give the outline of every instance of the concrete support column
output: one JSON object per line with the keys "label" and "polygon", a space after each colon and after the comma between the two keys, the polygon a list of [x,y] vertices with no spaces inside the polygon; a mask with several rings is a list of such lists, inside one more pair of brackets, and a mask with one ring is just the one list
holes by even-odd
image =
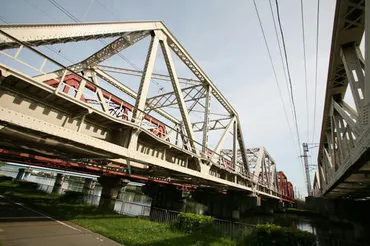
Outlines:
{"label": "concrete support column", "polygon": [[152,207],[156,207],[170,210],[181,211],[183,210],[183,206],[182,191],[171,185],[165,185],[161,186],[159,185],[155,185],[151,188],[154,192],[152,198]]}
{"label": "concrete support column", "polygon": [[95,187],[95,183],[96,183],[93,179],[89,178],[85,178],[85,180],[83,188],[82,193],[87,196],[88,195],[92,195]]}
{"label": "concrete support column", "polygon": [[23,179],[25,180],[29,180],[32,173],[32,171],[31,170],[27,170],[26,169],[25,174]]}
{"label": "concrete support column", "polygon": [[100,183],[103,188],[101,194],[99,205],[99,208],[103,208],[109,210],[113,210],[115,205],[116,200],[118,196],[120,189],[126,184],[121,182],[121,178],[116,176],[102,176],[98,178],[98,182]]}
{"label": "concrete support column", "polygon": [[264,214],[272,214],[276,211],[278,210],[278,205],[279,201],[274,199],[266,199],[262,201],[262,205],[260,209],[260,212]]}
{"label": "concrete support column", "polygon": [[24,176],[25,170],[25,168],[19,168],[18,171],[18,173],[16,177],[17,180],[22,180]]}
{"label": "concrete support column", "polygon": [[65,175],[60,173],[58,173],[55,180],[54,186],[52,192],[53,193],[57,194],[61,194],[62,190],[62,187]]}

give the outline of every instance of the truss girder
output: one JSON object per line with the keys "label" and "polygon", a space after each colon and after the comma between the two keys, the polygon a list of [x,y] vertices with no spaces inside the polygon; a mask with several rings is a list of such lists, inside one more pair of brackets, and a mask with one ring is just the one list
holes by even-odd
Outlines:
{"label": "truss girder", "polygon": [[[50,79],[59,79],[60,84],[64,84],[64,78],[70,74],[82,73],[86,77],[82,79],[74,97],[78,100],[86,100],[80,103],[100,104],[102,112],[120,117],[125,113],[121,105],[115,104],[106,99],[106,95],[99,85],[98,77],[102,83],[106,82],[137,101],[133,107],[133,118],[137,118],[136,111],[145,111],[146,107],[162,116],[174,124],[176,129],[172,128],[164,134],[170,137],[176,130],[176,135],[181,135],[183,144],[188,145],[196,158],[207,157],[208,153],[208,134],[210,130],[225,129],[225,133],[221,138],[216,149],[216,156],[220,153],[227,134],[231,131],[233,136],[231,158],[233,166],[229,171],[235,174],[235,166],[238,165],[240,170],[238,174],[244,177],[249,173],[249,166],[240,122],[237,113],[231,105],[193,59],[185,50],[165,26],[160,22],[134,22],[132,23],[100,23],[78,24],[34,25],[1,25],[0,29],[6,33],[0,35],[0,50],[2,49],[18,47],[21,42],[27,47],[80,41],[112,37],[116,39],[86,59],[67,68],[54,60],[49,59],[63,69],[47,74],[42,72],[43,65],[38,71],[43,75],[32,78],[40,83]],[[139,91],[137,92],[102,70],[108,68],[99,64],[140,40],[148,36],[150,34],[153,38],[150,46],[144,71],[128,72],[142,77]],[[174,91],[169,94],[164,94],[147,99],[147,90],[151,80],[156,78],[165,79],[171,82]],[[154,47],[160,44],[170,77],[152,74],[155,60]],[[175,53],[194,74],[198,80],[191,80],[177,77],[175,65],[171,56],[171,52]],[[227,119],[232,121],[226,125],[222,119],[210,119],[211,111],[211,102],[215,98],[224,108],[228,112]],[[192,122],[188,114],[198,105],[204,108],[204,117],[203,122]],[[87,86],[85,79],[89,78],[95,86],[95,98],[91,99],[84,98],[83,89]],[[273,171],[268,165],[268,160],[262,170],[264,174],[263,180],[269,183],[273,181],[271,177]],[[180,109],[181,116],[180,120],[163,109],[175,105]],[[203,131],[201,145],[195,141],[194,131]],[[186,88],[181,88],[180,83],[191,85]],[[186,108],[186,102],[192,102],[191,108]],[[202,156],[198,154],[199,149],[203,152]],[[200,101],[205,97],[205,105]]]}
{"label": "truss girder", "polygon": [[[365,12],[370,12],[370,3],[364,0],[352,1],[338,0],[335,17],[329,67],[322,128],[321,133],[318,161],[318,170],[321,193],[323,195],[335,188],[336,183],[349,168],[357,162],[353,156],[369,148],[368,137],[370,129],[369,115],[368,113],[370,105],[370,92],[368,91],[370,86],[370,79],[365,77],[369,70],[369,62],[365,62],[369,55],[369,41],[368,34],[370,31],[370,21],[369,14],[365,15]],[[344,101],[346,90],[351,90],[351,95],[355,105],[354,109]],[[359,48],[365,30],[366,35],[365,38],[365,60]]]}
{"label": "truss girder", "polygon": [[[269,188],[269,189],[277,191],[277,184],[278,174],[276,170],[276,165],[273,159],[264,147],[259,147],[255,148],[246,148],[245,153],[246,157],[247,155],[249,167],[251,179],[257,184],[261,185],[261,184]],[[232,159],[234,150],[232,149],[223,149],[221,152],[222,155],[225,155]],[[243,163],[241,152],[240,148],[237,153],[237,159],[239,163]]]}

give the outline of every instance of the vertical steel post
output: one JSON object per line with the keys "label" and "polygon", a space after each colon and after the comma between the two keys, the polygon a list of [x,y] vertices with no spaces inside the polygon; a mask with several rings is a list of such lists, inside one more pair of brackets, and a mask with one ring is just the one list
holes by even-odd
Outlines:
{"label": "vertical steel post", "polygon": [[210,86],[207,86],[206,89],[206,100],[204,116],[203,133],[202,151],[205,157],[206,155],[207,157],[208,141],[209,123],[210,102],[211,97],[212,89]]}
{"label": "vertical steel post", "polygon": [[237,123],[238,122],[234,121],[233,126],[233,145],[232,162],[234,170],[236,170],[238,156],[237,145]]}

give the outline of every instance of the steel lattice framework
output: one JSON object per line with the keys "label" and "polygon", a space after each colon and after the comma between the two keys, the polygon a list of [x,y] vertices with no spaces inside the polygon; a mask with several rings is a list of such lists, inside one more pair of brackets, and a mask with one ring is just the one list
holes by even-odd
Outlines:
{"label": "steel lattice framework", "polygon": [[[279,191],[278,184],[278,178],[276,169],[276,165],[274,160],[267,151],[264,147],[259,147],[255,148],[247,148],[245,153],[247,157],[250,173],[250,175],[255,182],[262,187],[264,187],[267,189],[272,189],[276,191]],[[225,155],[232,157],[233,153],[233,149],[225,149],[221,151]],[[238,159],[241,160],[242,153],[238,150]]]}
{"label": "steel lattice framework", "polygon": [[[39,96],[40,105],[67,108],[69,114],[67,123],[76,124],[71,132],[67,129],[54,127],[60,116],[52,125],[45,121],[33,120],[56,129],[52,131],[45,127],[37,127],[28,122],[32,119],[25,117],[21,120],[20,115],[1,105],[1,111],[7,113],[1,118],[3,131],[15,124],[44,134],[67,139],[81,145],[89,143],[93,150],[89,152],[84,149],[85,157],[80,159],[106,158],[112,161],[114,170],[119,163],[134,166],[134,162],[143,164],[152,171],[158,171],[165,178],[185,179],[184,175],[170,176],[164,169],[193,176],[196,183],[202,179],[233,187],[241,188],[278,198],[277,179],[275,163],[264,148],[246,149],[238,115],[235,110],[199,66],[175,38],[162,22],[130,22],[29,25],[0,25],[0,53],[6,57],[16,61],[38,74],[27,76],[0,63],[2,87],[11,93],[20,91],[24,94],[29,93],[31,98]],[[41,46],[99,39],[115,39],[102,48],[83,60],[67,67],[37,50]],[[115,66],[108,66],[102,63],[147,37],[150,41],[142,72]],[[150,97],[148,92],[153,80],[162,80],[171,83],[171,90]],[[142,78],[137,91],[112,75],[113,72]],[[173,54],[189,69],[196,79],[178,77]],[[42,58],[41,66],[21,60],[20,55],[25,49]],[[168,75],[153,73],[158,51],[162,53]],[[209,134],[213,131],[222,131],[213,148],[209,146]],[[117,95],[123,93],[134,101],[132,106]],[[192,112],[201,112],[203,120],[195,120],[190,117]],[[220,108],[213,109],[211,104],[216,100],[226,113],[219,113]],[[228,138],[231,142],[232,148],[227,151],[222,151]],[[67,154],[50,147],[49,152],[61,156]],[[169,112],[170,107],[179,109],[179,117]],[[92,120],[97,129],[87,134]],[[45,69],[49,63],[58,68],[51,71]],[[118,140],[114,133],[130,136]],[[8,140],[5,147],[13,146]],[[16,54],[11,54],[6,50],[14,50]],[[29,86],[36,88],[32,93]],[[37,151],[28,146],[28,150]],[[11,104],[9,100],[2,103]],[[195,136],[200,132],[200,138]]]}
{"label": "steel lattice framework", "polygon": [[[365,57],[369,60],[370,2],[363,0],[352,1],[344,0],[337,2],[333,33],[324,112],[318,160],[319,181],[321,186],[321,194],[337,197],[357,196],[361,197],[370,194],[368,188],[363,184],[368,184],[370,180],[366,176],[369,169],[370,122],[369,118],[370,100],[370,80],[366,76],[369,72],[369,64],[364,58],[359,47],[361,41],[365,42]],[[348,90],[355,107],[351,106],[344,101],[345,95]],[[316,179],[314,186],[315,195],[318,195],[318,183]],[[364,30],[367,35],[363,41]]]}

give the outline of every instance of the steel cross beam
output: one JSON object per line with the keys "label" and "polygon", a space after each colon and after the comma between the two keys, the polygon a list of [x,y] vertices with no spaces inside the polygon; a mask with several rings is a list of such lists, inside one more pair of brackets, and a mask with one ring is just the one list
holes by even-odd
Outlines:
{"label": "steel cross beam", "polygon": [[[0,29],[12,36],[26,43],[31,46],[48,45],[60,43],[75,42],[84,40],[88,40],[111,37],[119,37],[126,33],[156,30],[163,28],[161,22],[133,22],[129,23],[113,22],[106,22],[104,23],[82,23],[60,24],[24,24],[0,25]],[[0,35],[0,50],[7,48],[14,48],[19,46],[18,44],[7,37]]]}
{"label": "steel cross beam", "polygon": [[[152,109],[157,108],[161,108],[170,106],[178,104],[177,103],[176,99],[177,100],[175,91],[171,92],[169,92],[154,96],[147,99],[147,104],[155,106],[150,108]],[[184,102],[197,101],[199,104],[198,100],[201,98],[205,98],[204,97],[203,93],[201,93],[203,91],[203,85],[191,85],[193,86],[186,87],[181,89],[181,90],[184,94]],[[191,95],[194,91],[196,95]],[[200,96],[197,95],[200,94],[201,92]]]}
{"label": "steel cross beam", "polygon": [[[98,68],[102,70],[102,71],[116,73],[133,76],[142,77],[143,72],[138,70],[134,70],[130,69],[117,67],[104,65],[98,65]],[[187,85],[201,85],[202,83],[200,81],[188,78],[178,77],[180,83]],[[155,73],[152,73],[152,79],[171,82],[170,77],[167,75]]]}
{"label": "steel cross beam", "polygon": [[[212,130],[216,130],[225,129],[230,121],[231,118],[229,117],[225,118],[213,119],[212,120],[208,119],[208,131]],[[192,124],[194,131],[195,132],[199,132],[204,131],[206,125],[207,125],[205,121],[201,121],[197,122],[193,122]]]}
{"label": "steel cross beam", "polygon": [[132,45],[150,35],[150,31],[138,31],[140,32],[125,33],[119,38],[104,47],[86,59],[74,65],[70,66],[70,69],[77,72],[89,67],[93,67],[106,60],[112,56],[118,53]]}

